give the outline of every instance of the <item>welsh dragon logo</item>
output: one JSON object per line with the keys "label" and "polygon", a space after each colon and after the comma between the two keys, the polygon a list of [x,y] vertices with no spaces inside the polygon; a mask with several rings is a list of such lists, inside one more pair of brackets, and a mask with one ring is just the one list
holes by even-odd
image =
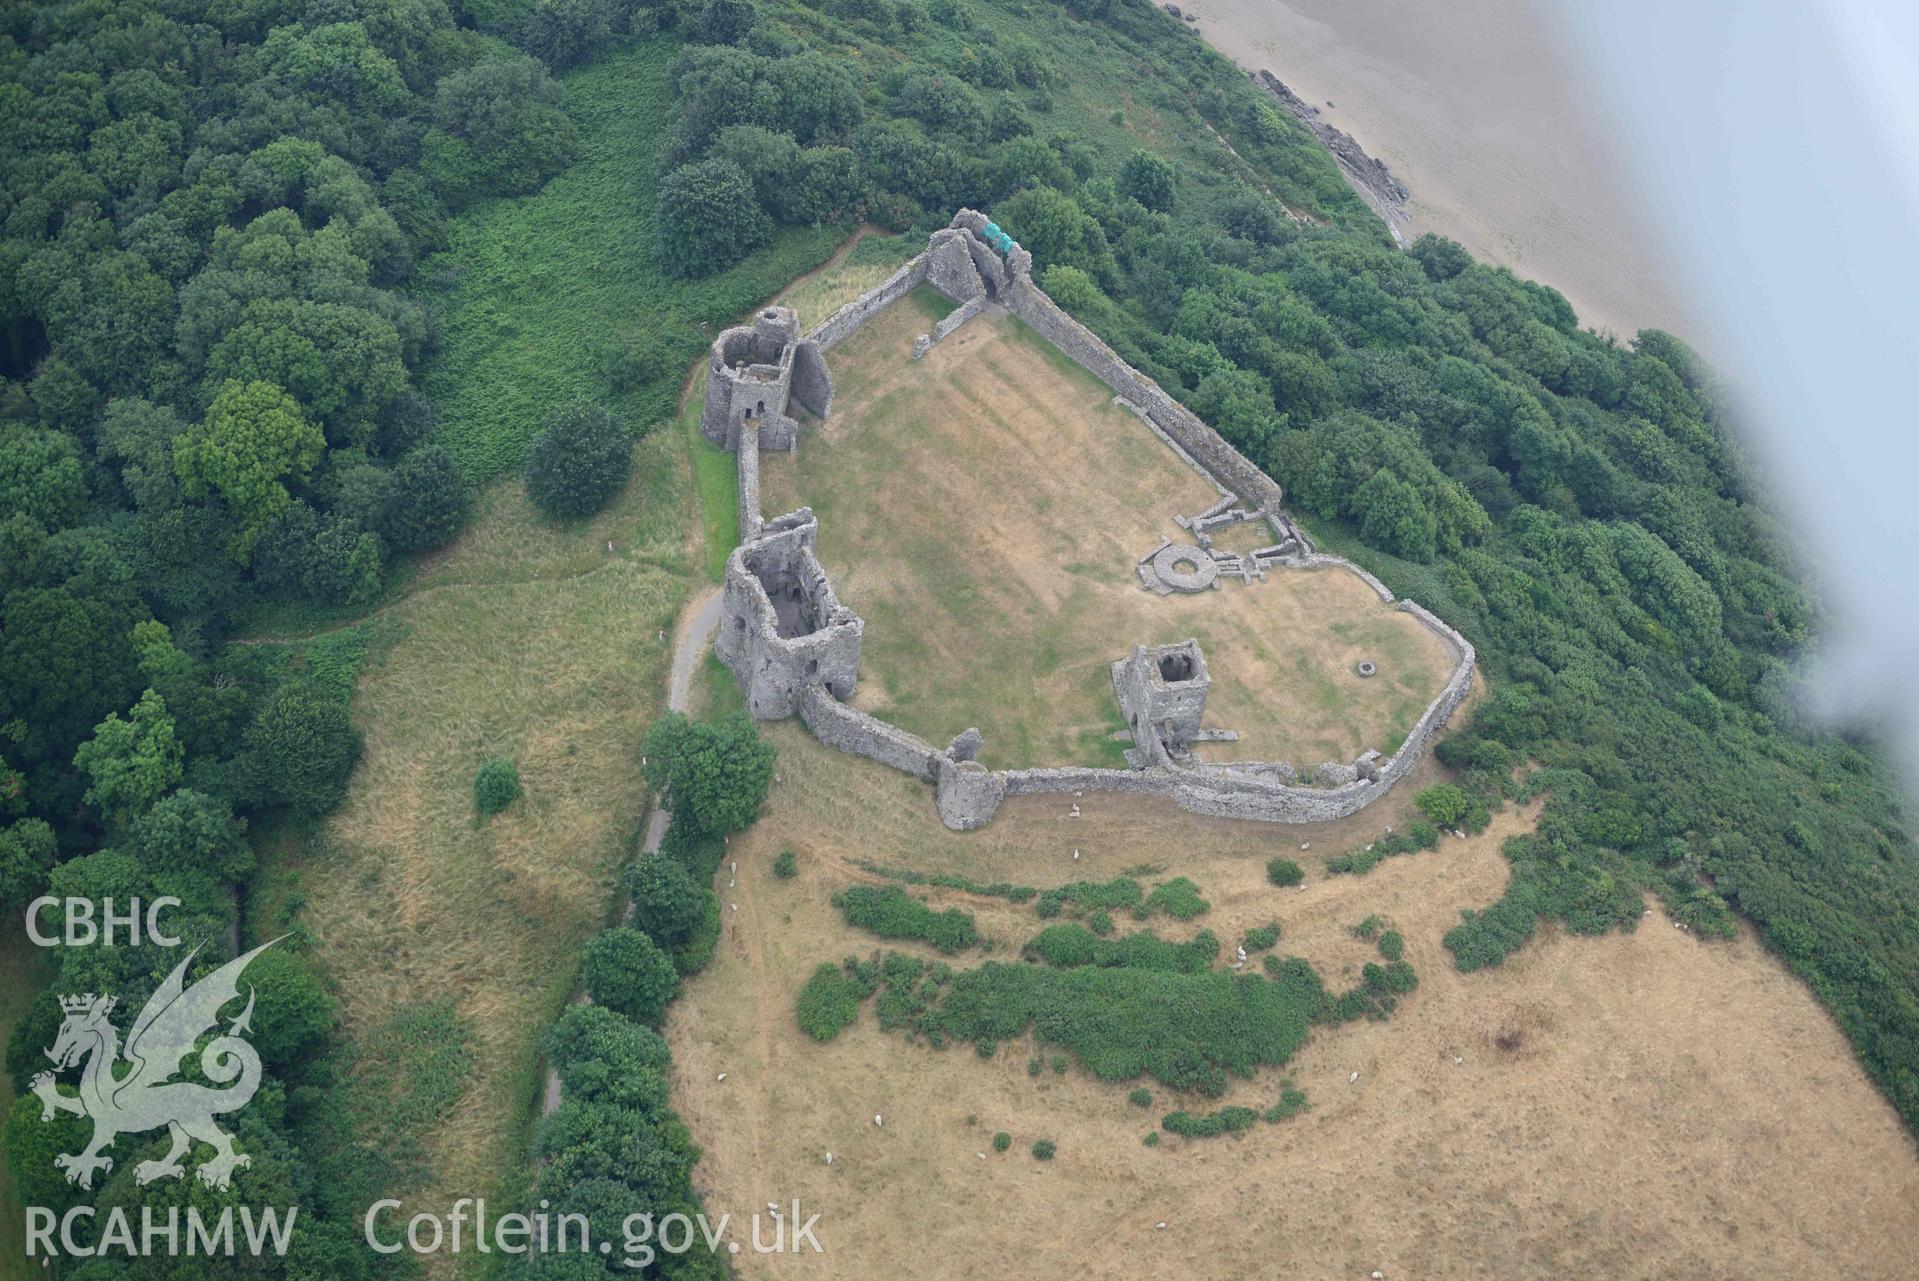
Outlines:
{"label": "welsh dragon logo", "polygon": [[[206,1033],[216,1030],[221,1009],[239,996],[239,977],[248,964],[277,939],[232,960],[187,988],[183,980],[197,947],[161,983],[135,1020],[123,1048],[109,1017],[118,1001],[114,996],[62,996],[64,1019],[53,1047],[46,1052],[56,1069],[36,1075],[30,1087],[43,1103],[43,1121],[62,1111],[94,1120],[92,1139],[80,1153],[55,1155],[54,1163],[72,1184],[91,1189],[94,1172],[112,1170],[112,1158],[104,1154],[119,1136],[168,1127],[172,1146],[162,1159],[142,1161],[134,1170],[137,1183],[184,1176],[183,1159],[194,1139],[213,1147],[215,1155],[197,1166],[198,1179],[213,1188],[229,1189],[233,1170],[251,1165],[251,1158],[235,1149],[232,1137],[214,1124],[214,1117],[243,1108],[256,1093],[263,1072],[259,1055],[242,1035],[249,1031],[255,995],[249,986],[245,1009],[198,1051],[201,1074],[216,1087],[172,1079]],[[60,1092],[54,1074],[84,1062],[76,1096]]]}

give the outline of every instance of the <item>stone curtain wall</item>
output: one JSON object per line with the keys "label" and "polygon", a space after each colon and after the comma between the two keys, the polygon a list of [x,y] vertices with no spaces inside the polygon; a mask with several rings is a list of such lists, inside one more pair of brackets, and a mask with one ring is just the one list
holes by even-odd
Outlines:
{"label": "stone curtain wall", "polygon": [[760,492],[760,451],[758,426],[749,423],[742,426],[737,454],[739,531],[742,542],[749,542],[761,536],[763,520]]}
{"label": "stone curtain wall", "polygon": [[1117,792],[1137,795],[1170,796],[1174,795],[1175,779],[1171,773],[1156,770],[1140,771],[1125,769],[1087,767],[1060,767],[1002,771],[1007,795],[1030,795],[1090,791]]}
{"label": "stone curtain wall", "polygon": [[871,759],[929,782],[935,778],[935,759],[943,755],[940,750],[904,730],[837,701],[823,686],[814,686],[800,698],[797,709],[802,721],[819,741],[830,747]]}
{"label": "stone curtain wall", "polygon": [[1013,280],[1005,296],[1007,309],[1119,395],[1135,405],[1211,477],[1228,488],[1252,511],[1279,507],[1281,488],[1193,413],[1168,395],[1158,384],[1126,363],[1106,344],[1062,310],[1027,277]]}
{"label": "stone curtain wall", "polygon": [[[1299,570],[1342,569],[1360,577],[1386,602],[1410,614],[1441,639],[1456,659],[1451,676],[1392,757],[1368,779],[1319,788],[1290,783],[1291,767],[1277,763],[1181,764],[1160,751],[1147,769],[1074,767],[987,771],[969,760],[978,746],[943,749],[840,701],[818,673],[823,660],[850,696],[863,622],[835,600],[811,553],[814,523],[808,510],[764,522],[759,500],[759,449],[771,443],[754,430],[739,433],[740,548],[729,558],[720,655],[747,689],[752,712],[763,720],[797,714],[822,744],[885,764],[936,786],[936,808],[945,825],[963,831],[990,821],[1004,796],[1100,792],[1169,797],[1182,808],[1201,814],[1282,823],[1323,822],[1347,816],[1378,800],[1419,758],[1469,692],[1477,655],[1465,638],[1418,603],[1399,599],[1376,577],[1344,558],[1307,551],[1276,562]],[[977,313],[990,297],[1091,373],[1218,491],[1284,526],[1280,487],[1211,428],[1056,305],[1030,278],[1030,256],[1016,247],[1004,264],[978,238],[986,219],[975,211],[964,210],[918,255],[876,288],[844,306],[804,336],[824,353],[922,283],[931,283],[961,307],[934,331],[941,338]],[[821,633],[794,639],[779,637],[773,609],[746,561],[750,543],[763,551],[781,539],[793,539],[796,568],[820,579],[835,622]],[[830,381],[821,363],[822,394],[808,369],[805,392],[830,399]]]}
{"label": "stone curtain wall", "polygon": [[863,324],[926,281],[928,270],[927,255],[922,253],[911,260],[879,286],[840,308],[805,336],[822,351],[828,350],[860,328]]}
{"label": "stone curtain wall", "polygon": [[935,343],[944,339],[980,312],[985,305],[985,299],[982,294],[967,301],[936,323],[930,335]]}

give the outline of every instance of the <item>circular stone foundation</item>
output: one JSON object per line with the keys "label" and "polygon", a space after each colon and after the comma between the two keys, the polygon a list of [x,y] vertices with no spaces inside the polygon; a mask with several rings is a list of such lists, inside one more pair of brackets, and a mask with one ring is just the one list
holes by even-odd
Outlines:
{"label": "circular stone foundation", "polygon": [[1360,660],[1356,665],[1355,670],[1360,677],[1373,677],[1377,671],[1376,665],[1371,660]]}
{"label": "circular stone foundation", "polygon": [[1218,566],[1206,552],[1197,547],[1181,545],[1169,545],[1156,554],[1151,560],[1151,568],[1156,578],[1171,591],[1191,593],[1202,591],[1214,586],[1219,574]]}

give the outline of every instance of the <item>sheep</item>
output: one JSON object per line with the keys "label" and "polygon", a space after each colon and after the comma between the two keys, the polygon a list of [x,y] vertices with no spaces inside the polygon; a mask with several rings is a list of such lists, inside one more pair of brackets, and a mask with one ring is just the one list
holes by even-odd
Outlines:
{"label": "sheep", "polygon": [[716,1078],[716,1082],[724,1082],[726,1079],[728,1074],[725,1072],[719,1072]]}
{"label": "sheep", "polygon": [[1356,1070],[1349,1075],[1349,1084],[1357,1083],[1360,1075]]}
{"label": "sheep", "polygon": [[883,1122],[881,1114],[875,1114],[874,1119],[874,1123],[876,1127],[883,1127]]}

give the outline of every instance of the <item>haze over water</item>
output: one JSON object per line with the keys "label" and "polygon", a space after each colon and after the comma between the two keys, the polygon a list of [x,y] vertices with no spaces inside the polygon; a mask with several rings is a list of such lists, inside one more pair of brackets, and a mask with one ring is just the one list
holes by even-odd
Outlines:
{"label": "haze over water", "polygon": [[1803,556],[1826,606],[1827,631],[1811,672],[1812,709],[1845,724],[1876,723],[1903,743],[1909,790],[1919,792],[1919,526],[1911,517],[1910,478],[1919,471],[1918,398],[1919,254],[1909,230],[1919,222],[1919,10],[1892,0],[1704,0],[1676,7],[1659,0],[1195,0],[1201,34],[1248,69],[1268,68],[1397,174],[1413,193],[1411,236],[1430,230],[1457,239],[1476,255],[1562,290],[1586,325],[1629,337],[1642,326],[1671,329],[1706,355],[1730,380],[1760,471],[1804,537]]}
{"label": "haze over water", "polygon": [[1479,257],[1558,288],[1573,303],[1583,326],[1610,329],[1625,340],[1643,326],[1688,333],[1687,312],[1669,283],[1658,252],[1618,189],[1619,165],[1591,128],[1527,0],[1465,0],[1420,4],[1399,0],[1198,0],[1182,7],[1199,15],[1198,30],[1208,41],[1249,70],[1269,69],[1392,170],[1413,192],[1408,239],[1428,230],[1452,237]]}

